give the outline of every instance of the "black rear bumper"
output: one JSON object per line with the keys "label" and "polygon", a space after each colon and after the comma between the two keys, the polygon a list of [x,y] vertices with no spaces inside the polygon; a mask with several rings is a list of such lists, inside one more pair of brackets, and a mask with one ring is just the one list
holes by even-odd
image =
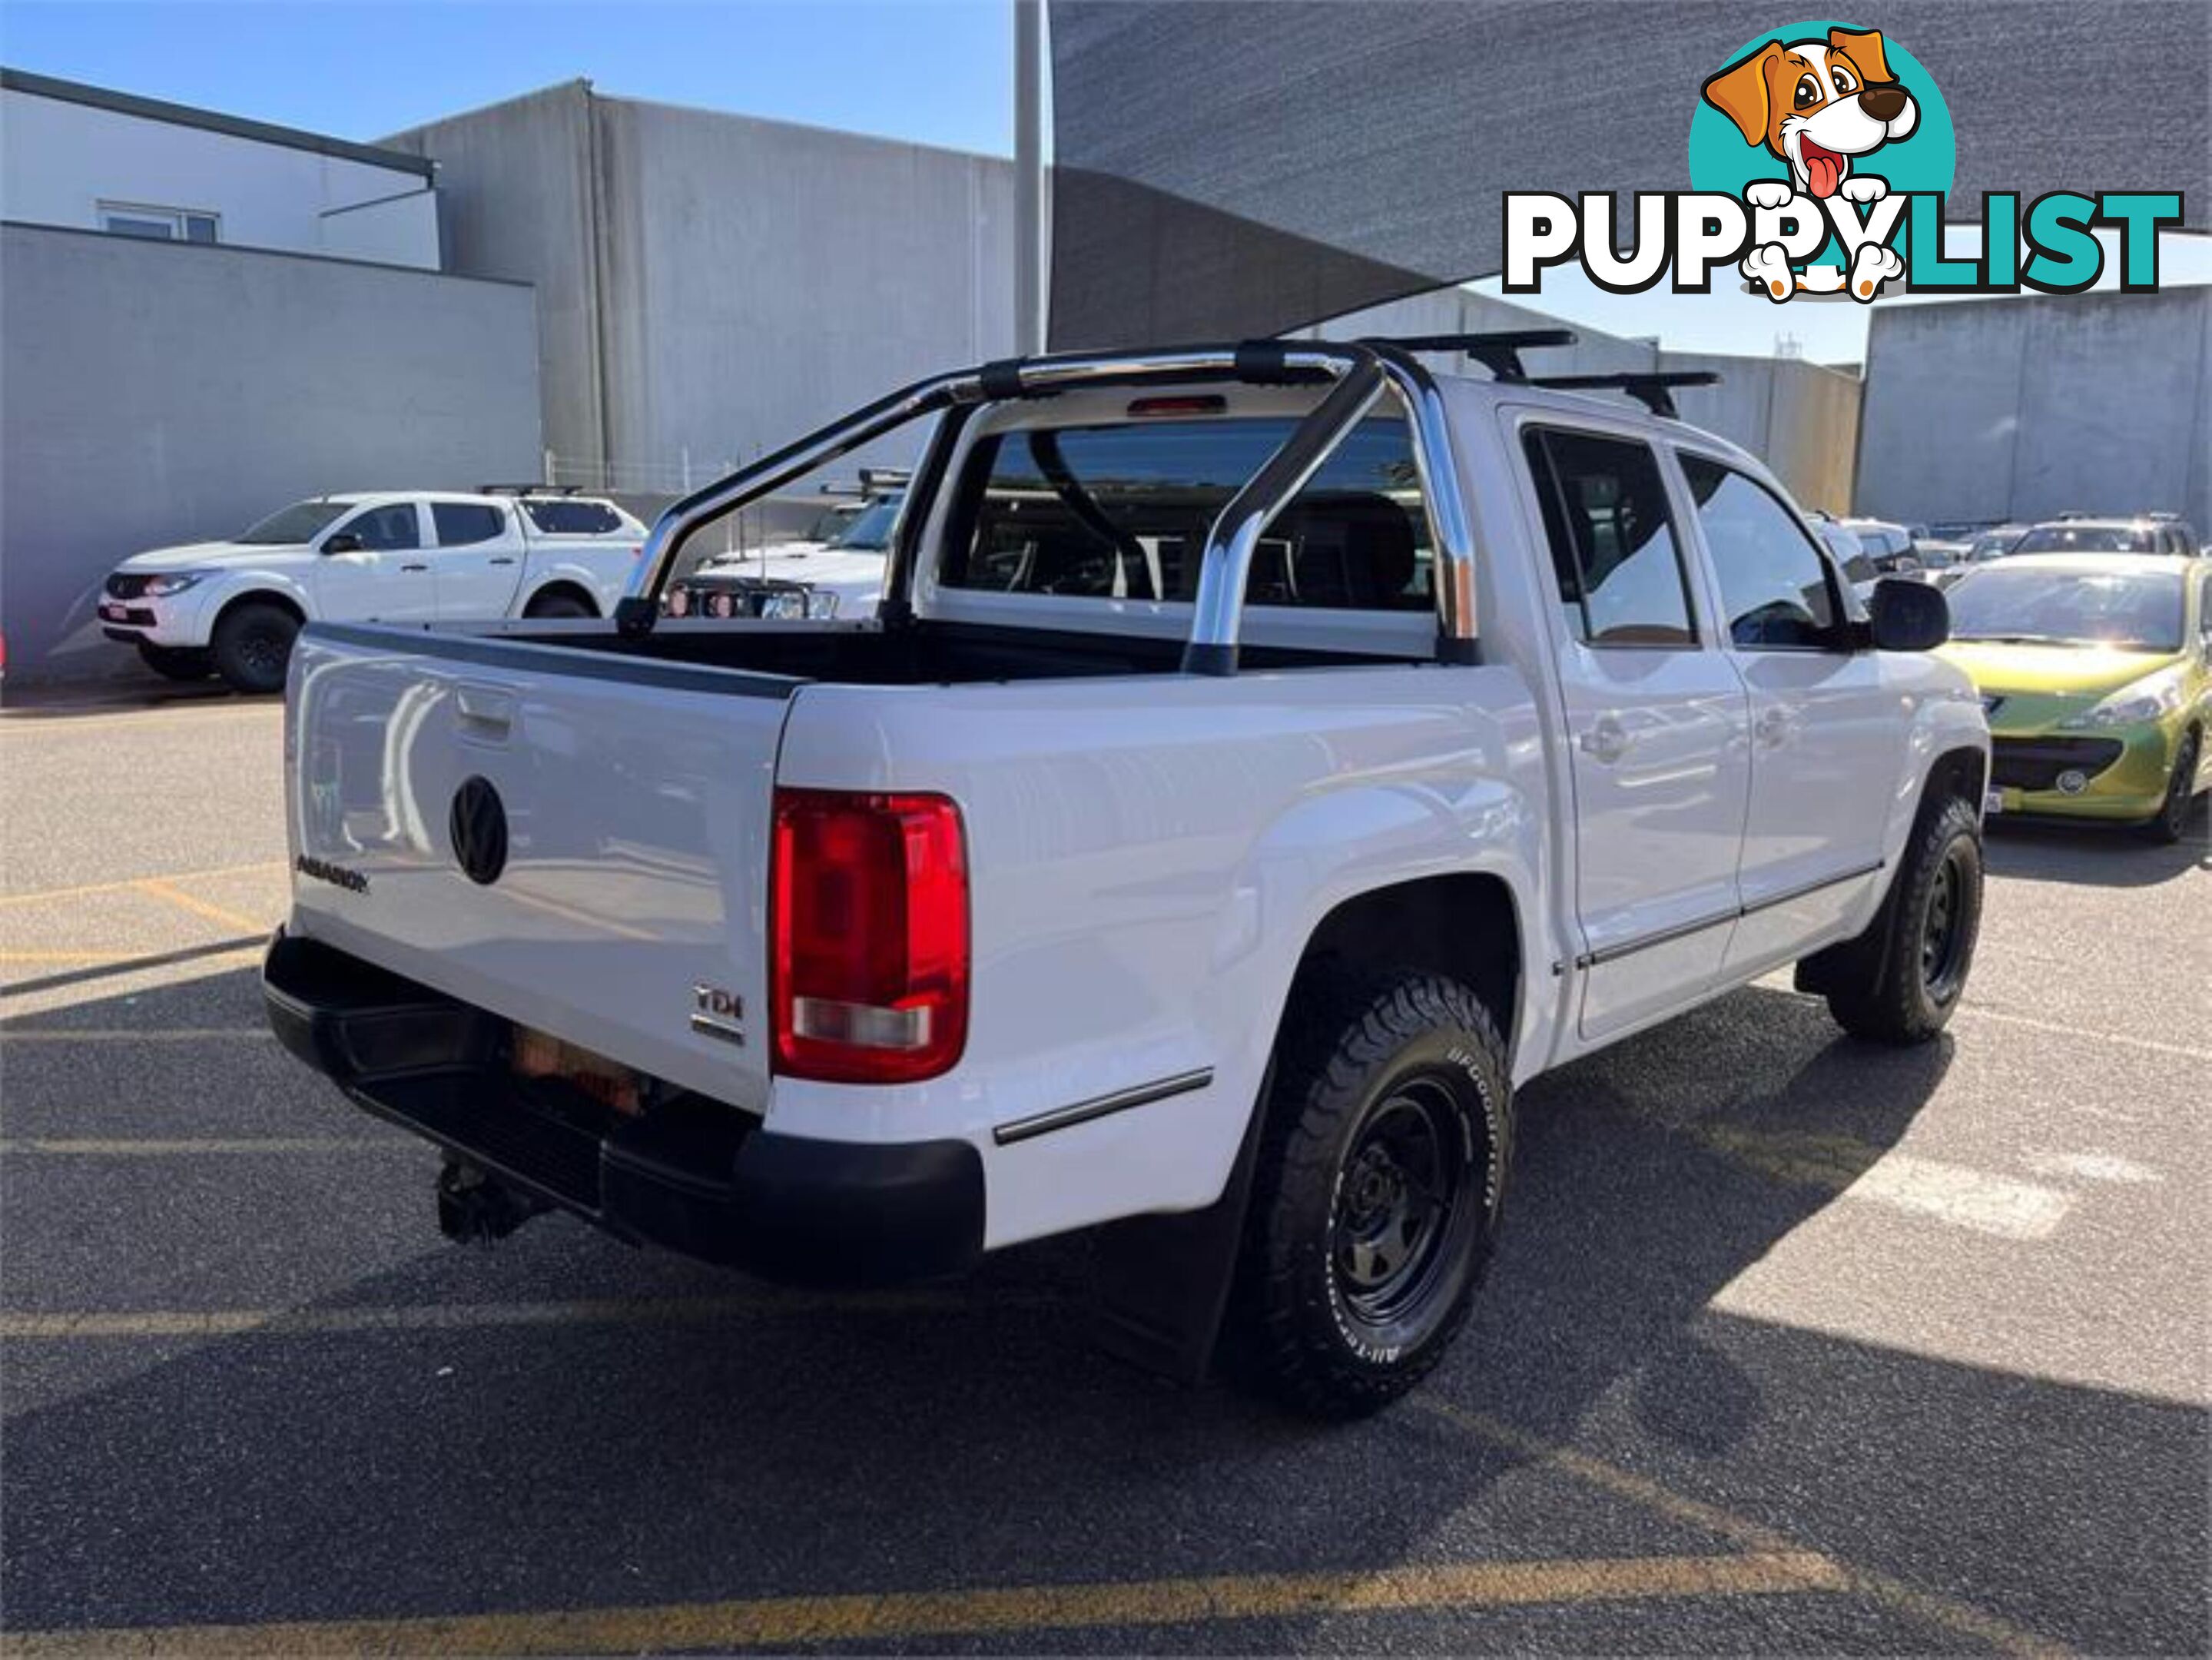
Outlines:
{"label": "black rear bumper", "polygon": [[335,1079],[359,1107],[418,1134],[513,1186],[621,1237],[799,1282],[878,1285],[957,1273],[981,1255],[985,1196],[980,1156],[965,1140],[875,1145],[793,1137],[765,1130],[752,1115],[693,1094],[671,1091],[635,1116],[618,1113],[556,1081],[518,1079],[509,1066],[509,1022],[319,942],[277,934],[264,964],[264,1000],[271,1028],[288,1049]]}

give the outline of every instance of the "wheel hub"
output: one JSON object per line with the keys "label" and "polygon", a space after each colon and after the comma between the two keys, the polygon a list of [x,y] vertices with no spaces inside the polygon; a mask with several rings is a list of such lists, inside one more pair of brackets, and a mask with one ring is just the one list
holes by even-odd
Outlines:
{"label": "wheel hub", "polygon": [[1361,1131],[1344,1165],[1332,1236],[1332,1254],[1339,1280],[1355,1310],[1367,1319],[1386,1320],[1420,1294],[1462,1185],[1450,1152],[1455,1144],[1448,1101],[1431,1085],[1392,1097],[1379,1108]]}

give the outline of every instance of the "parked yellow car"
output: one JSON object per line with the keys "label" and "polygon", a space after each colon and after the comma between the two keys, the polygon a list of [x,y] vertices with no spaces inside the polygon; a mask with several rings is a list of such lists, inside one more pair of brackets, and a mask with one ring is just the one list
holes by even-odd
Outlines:
{"label": "parked yellow car", "polygon": [[2104,553],[2079,555],[2017,554],[1971,571],[1948,591],[1954,623],[1944,654],[1972,677],[1983,696],[1994,741],[1989,810],[2138,823],[2157,840],[2179,840],[2194,797],[2212,781],[2212,558]]}

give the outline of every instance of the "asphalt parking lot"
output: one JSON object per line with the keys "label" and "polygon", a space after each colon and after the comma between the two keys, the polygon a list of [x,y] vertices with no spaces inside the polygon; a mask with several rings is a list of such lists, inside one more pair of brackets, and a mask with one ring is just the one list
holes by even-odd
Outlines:
{"label": "asphalt parking lot", "polygon": [[1364,1425],[1318,1428],[1218,1388],[1184,1392],[1101,1359],[1085,1344],[1079,1244],[1013,1253],[972,1282],[871,1298],[787,1292],[626,1247],[551,1217],[488,1251],[448,1246],[435,1231],[428,1149],[358,1115],[267,1037],[255,985],[258,946],[284,907],[277,708],[205,698],[0,714],[0,1602],[9,1653],[563,1652],[743,1647],[1052,1651],[1825,1651],[2206,1653],[2212,1378],[2212,846],[2158,849],[2119,836],[2001,827],[1970,1000],[1942,1043],[1905,1054],[1860,1046],[1786,987],[1759,986],[1544,1081],[1526,1093],[1508,1236],[1468,1335],[1415,1397]]}

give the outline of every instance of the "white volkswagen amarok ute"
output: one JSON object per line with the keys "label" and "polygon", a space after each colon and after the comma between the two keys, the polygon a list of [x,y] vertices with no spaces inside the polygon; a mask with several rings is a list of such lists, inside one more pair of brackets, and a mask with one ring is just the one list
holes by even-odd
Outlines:
{"label": "white volkswagen amarok ute", "polygon": [[[908,387],[673,506],[612,622],[307,627],[293,662],[286,742],[294,905],[264,969],[275,1031],[362,1106],[441,1146],[441,1218],[456,1237],[492,1237],[551,1207],[621,1236],[791,1279],[880,1281],[951,1273],[1020,1241],[1097,1229],[1101,1339],[1120,1353],[1196,1377],[1222,1342],[1290,1401],[1323,1414],[1369,1411],[1412,1386],[1461,1329],[1501,1221],[1519,1085],[1788,964],[1850,1032],[1900,1044],[1931,1038],[1956,1006],[1977,940],[1988,733],[1972,686],[1937,659],[1947,602],[1928,584],[1884,582],[1863,613],[1802,513],[1753,458],[1670,417],[1667,376],[1614,380],[1653,413],[1526,374],[1518,353],[1562,334],[1345,344],[1269,343],[997,362]],[[658,598],[684,541],[703,525],[912,419],[933,423],[892,544],[879,616],[864,622],[671,619]],[[1417,353],[1465,350],[1491,377],[1432,375]]]}
{"label": "white volkswagen amarok ute", "polygon": [[106,580],[97,611],[106,637],[135,646],[149,668],[171,679],[199,680],[215,672],[242,691],[280,690],[295,635],[308,620],[386,621],[583,617],[609,615],[633,575],[646,538],[645,526],[613,502],[599,498],[519,488],[476,493],[360,493],[328,496],[292,504],[231,539],[158,550],[129,558]]}

